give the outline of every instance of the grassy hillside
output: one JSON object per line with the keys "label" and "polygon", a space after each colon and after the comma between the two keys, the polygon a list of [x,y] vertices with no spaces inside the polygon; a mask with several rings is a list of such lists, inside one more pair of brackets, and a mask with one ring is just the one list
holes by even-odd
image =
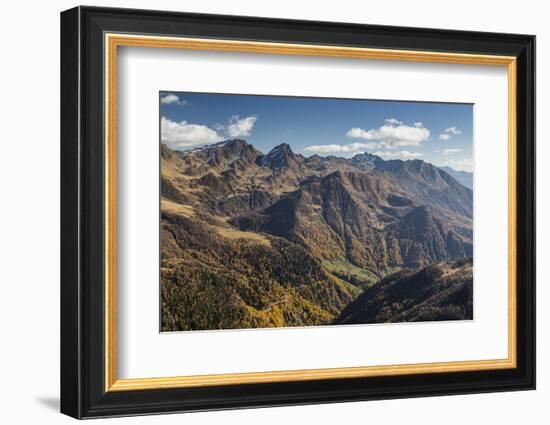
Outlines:
{"label": "grassy hillside", "polygon": [[344,257],[340,257],[333,260],[327,260],[322,262],[323,267],[331,274],[351,284],[360,288],[365,288],[373,285],[378,281],[378,277],[370,271],[366,269],[358,267],[348,261]]}

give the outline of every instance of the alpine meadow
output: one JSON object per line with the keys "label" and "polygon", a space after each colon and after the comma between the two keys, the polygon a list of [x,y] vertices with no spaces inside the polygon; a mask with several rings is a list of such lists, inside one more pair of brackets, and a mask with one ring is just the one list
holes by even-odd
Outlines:
{"label": "alpine meadow", "polygon": [[159,92],[160,168],[161,331],[182,331],[461,320],[473,320],[473,106],[469,104],[179,92]]}

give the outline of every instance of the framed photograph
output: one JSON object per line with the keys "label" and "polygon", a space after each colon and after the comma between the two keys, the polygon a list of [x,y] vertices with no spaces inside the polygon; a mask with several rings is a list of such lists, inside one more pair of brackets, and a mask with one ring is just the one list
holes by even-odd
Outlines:
{"label": "framed photograph", "polygon": [[535,389],[535,85],[535,36],[119,9],[79,7],[61,13],[61,192],[62,196],[61,357],[61,412],[79,418]]}

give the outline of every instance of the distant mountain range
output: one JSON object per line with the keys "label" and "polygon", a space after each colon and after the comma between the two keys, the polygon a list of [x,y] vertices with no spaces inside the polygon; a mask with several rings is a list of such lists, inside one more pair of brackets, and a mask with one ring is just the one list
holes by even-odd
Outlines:
{"label": "distant mountain range", "polygon": [[[235,139],[180,153],[161,144],[161,236],[162,330],[208,329],[311,325],[349,322],[341,313],[383,282],[383,278],[400,269],[416,269],[472,256],[472,192],[446,171],[420,160],[385,160],[367,153],[356,155],[352,158],[311,156],[307,157],[294,153],[288,144],[280,144],[265,155],[244,140]],[[392,320],[410,316],[395,313],[384,318]],[[443,300],[441,306],[451,302]]]}
{"label": "distant mountain range", "polygon": [[460,183],[469,189],[473,190],[473,172],[462,171],[454,170],[453,168],[446,166],[439,168],[447,173]]}

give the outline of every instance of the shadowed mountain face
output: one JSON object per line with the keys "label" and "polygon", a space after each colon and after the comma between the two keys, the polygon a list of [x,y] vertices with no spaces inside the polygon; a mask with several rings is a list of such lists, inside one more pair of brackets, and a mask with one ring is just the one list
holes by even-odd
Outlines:
{"label": "shadowed mountain face", "polygon": [[[293,152],[288,144],[278,145],[265,155],[243,140],[236,139],[181,153],[161,145],[161,173],[163,330],[310,325],[331,323],[361,291],[389,273],[402,268],[418,268],[429,264],[472,256],[472,192],[439,168],[422,161],[386,161],[367,153],[348,158],[311,156],[307,158]],[[209,308],[223,299],[225,307]],[[292,278],[282,272],[288,268],[293,270]],[[203,319],[199,320],[195,312],[200,311]],[[196,300],[202,300],[200,309]]]}
{"label": "shadowed mountain face", "polygon": [[385,323],[425,321],[460,320],[471,320],[473,316],[473,307],[472,303],[473,295],[472,279],[473,269],[471,259],[463,259],[455,262],[446,262],[434,264],[416,271],[404,270],[386,277],[373,287],[366,290],[354,301],[345,308],[335,322],[337,324]]}

